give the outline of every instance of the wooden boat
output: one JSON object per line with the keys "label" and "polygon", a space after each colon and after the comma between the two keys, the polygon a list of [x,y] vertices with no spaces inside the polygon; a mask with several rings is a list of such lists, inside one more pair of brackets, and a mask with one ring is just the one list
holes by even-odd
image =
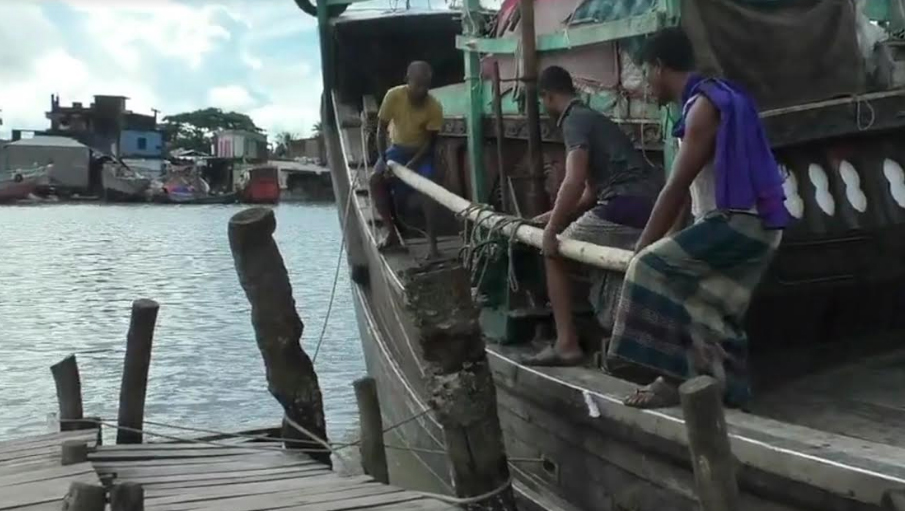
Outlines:
{"label": "wooden boat", "polygon": [[[839,15],[806,45],[796,42],[794,59],[792,73],[812,73],[811,80],[782,84],[787,97],[761,112],[778,159],[787,171],[787,207],[796,219],[750,310],[749,320],[756,398],[749,411],[726,410],[744,510],[825,511],[892,509],[895,493],[905,490],[905,394],[901,390],[905,353],[900,339],[905,271],[905,152],[899,142],[905,130],[905,92],[890,85],[835,94],[832,85],[813,79],[815,52],[832,52],[828,41],[855,43],[855,16],[844,2],[816,2],[804,7],[771,4],[774,13],[785,14],[790,22],[818,4]],[[442,176],[432,196],[463,196],[501,209],[503,193],[512,198],[507,212],[527,217],[542,211],[564,158],[558,134],[541,125],[540,138],[545,174],[531,173],[525,145],[533,128],[513,92],[519,28],[511,0],[507,0],[495,20],[485,20],[476,0],[464,0],[464,13],[402,11],[369,17],[360,12],[329,18],[326,2],[319,2],[325,92],[322,124],[353,278],[353,295],[368,371],[377,380],[385,424],[397,424],[429,407],[417,323],[406,306],[420,290],[409,285],[413,274],[431,270],[424,238],[406,237],[407,253],[380,253],[376,246],[387,230],[373,214],[366,186],[377,100],[403,76],[407,62],[418,59],[434,63],[435,95],[444,105],[446,121],[437,150]],[[605,374],[592,364],[582,368],[536,368],[519,365],[516,355],[536,349],[529,343],[537,325],[549,326],[549,311],[531,304],[530,291],[538,287],[538,254],[527,248],[515,250],[521,264],[520,291],[508,290],[508,263],[493,269],[479,291],[492,296],[482,303],[481,318],[496,385],[499,411],[515,489],[523,509],[569,510],[691,510],[697,508],[683,416],[680,409],[641,411],[620,404],[635,384]],[[562,65],[580,77],[582,68],[601,75],[580,81],[588,103],[614,116],[652,161],[668,165],[676,148],[669,138],[670,116],[625,83],[628,76],[618,64],[634,39],[679,22],[690,31],[711,29],[708,23],[693,24],[707,5],[745,11],[730,0],[580,2],[536,0],[538,60]],[[435,454],[445,435],[430,413],[395,430],[389,443],[414,448],[410,465],[391,475],[397,484],[426,484],[452,491],[444,455]],[[478,58],[493,53],[503,76],[500,140],[492,140],[492,86]],[[731,52],[739,48],[725,34],[767,33],[709,11],[715,30],[702,39]],[[445,264],[456,264],[463,241],[452,215],[438,242]],[[884,27],[901,26],[888,2],[869,1],[867,14]],[[860,65],[833,73],[848,89],[863,69]],[[499,158],[483,152],[500,142],[509,176],[501,180]],[[783,54],[783,41],[759,40],[761,54]],[[592,8],[604,4],[620,18],[600,18]],[[754,72],[771,73],[762,62],[741,62]],[[789,64],[773,60],[768,64],[789,72]]]}
{"label": "wooden boat", "polygon": [[239,200],[244,203],[261,204],[275,204],[279,202],[280,198],[280,189],[278,173],[278,168],[271,166],[252,167],[246,171],[239,186]]}
{"label": "wooden boat", "polygon": [[169,178],[153,196],[152,202],[171,204],[231,204],[238,201],[238,192],[218,193],[212,193],[211,188],[207,181],[202,178],[198,169],[193,166],[170,169]]}
{"label": "wooden boat", "polygon": [[124,164],[111,159],[102,165],[101,180],[104,200],[110,202],[143,202],[148,199],[147,193],[151,180],[134,171]]}
{"label": "wooden boat", "polygon": [[0,178],[0,203],[8,203],[15,202],[26,199],[37,191],[37,189],[45,183],[47,174],[46,169],[42,167],[43,168],[26,170],[19,169],[13,170]]}

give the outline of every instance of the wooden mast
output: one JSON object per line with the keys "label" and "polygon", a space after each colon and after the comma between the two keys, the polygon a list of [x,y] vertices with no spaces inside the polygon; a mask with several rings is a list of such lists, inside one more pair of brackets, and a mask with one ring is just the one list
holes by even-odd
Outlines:
{"label": "wooden mast", "polygon": [[520,22],[521,32],[521,78],[524,88],[525,111],[527,119],[528,139],[529,175],[529,196],[528,201],[529,215],[536,215],[544,212],[547,208],[544,186],[544,164],[542,150],[542,142],[540,128],[537,79],[538,70],[534,7],[534,0],[520,0],[519,5],[521,18]]}

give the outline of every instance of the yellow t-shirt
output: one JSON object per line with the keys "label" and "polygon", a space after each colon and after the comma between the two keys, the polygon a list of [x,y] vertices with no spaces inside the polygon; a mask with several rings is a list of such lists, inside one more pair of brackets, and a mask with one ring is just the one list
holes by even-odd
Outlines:
{"label": "yellow t-shirt", "polygon": [[425,103],[416,108],[409,101],[406,84],[390,89],[385,95],[378,113],[379,119],[389,123],[391,142],[395,145],[414,149],[420,147],[429,141],[431,132],[436,132],[441,129],[443,122],[443,112],[441,104],[431,95],[426,98]]}

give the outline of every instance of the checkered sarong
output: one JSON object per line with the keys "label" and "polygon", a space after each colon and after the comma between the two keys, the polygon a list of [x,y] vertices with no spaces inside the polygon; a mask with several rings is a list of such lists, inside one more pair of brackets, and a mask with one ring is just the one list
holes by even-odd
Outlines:
{"label": "checkered sarong", "polygon": [[715,211],[673,236],[667,237],[645,248],[630,262],[615,318],[615,325],[608,352],[608,359],[643,366],[664,375],[683,380],[702,374],[709,374],[726,383],[727,400],[739,404],[750,396],[747,366],[748,344],[743,322],[753,291],[761,279],[781,239],[781,230],[765,230],[757,215],[739,213],[731,214]]}

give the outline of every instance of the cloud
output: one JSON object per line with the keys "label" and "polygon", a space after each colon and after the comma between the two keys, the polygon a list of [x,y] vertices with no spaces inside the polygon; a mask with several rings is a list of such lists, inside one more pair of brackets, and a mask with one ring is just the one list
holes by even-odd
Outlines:
{"label": "cloud", "polygon": [[211,106],[217,107],[226,110],[242,110],[254,104],[255,102],[248,90],[244,87],[240,85],[229,85],[212,88],[208,95],[208,101]]}
{"label": "cloud", "polygon": [[167,115],[212,106],[248,113],[267,132],[308,133],[319,117],[321,83],[315,19],[301,13],[290,0],[237,0],[123,0],[116,2],[97,0],[1,0],[0,5],[0,117],[0,138],[9,136],[10,129],[45,129],[50,125],[45,116],[52,94],[59,94],[64,105],[76,101],[88,103],[96,93],[129,96],[128,109],[147,113],[154,107]]}

